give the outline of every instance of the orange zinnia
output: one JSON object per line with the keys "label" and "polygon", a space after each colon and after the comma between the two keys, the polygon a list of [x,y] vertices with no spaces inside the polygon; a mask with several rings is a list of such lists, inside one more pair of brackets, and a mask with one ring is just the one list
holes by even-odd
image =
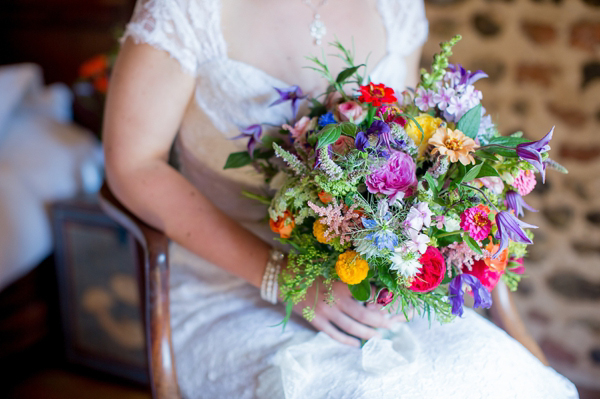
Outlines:
{"label": "orange zinnia", "polygon": [[454,163],[460,161],[463,165],[467,165],[471,163],[475,163],[472,153],[479,147],[474,140],[468,137],[462,132],[459,130],[454,130],[444,127],[439,127],[431,138],[428,143],[434,147],[431,152],[432,156],[438,153],[442,155],[447,155],[450,162]]}
{"label": "orange zinnia", "polygon": [[295,222],[293,217],[289,211],[285,211],[284,215],[276,220],[278,221],[273,221],[273,219],[270,219],[269,222],[270,227],[273,232],[280,234],[280,237],[286,239],[291,237],[291,234],[295,226]]}

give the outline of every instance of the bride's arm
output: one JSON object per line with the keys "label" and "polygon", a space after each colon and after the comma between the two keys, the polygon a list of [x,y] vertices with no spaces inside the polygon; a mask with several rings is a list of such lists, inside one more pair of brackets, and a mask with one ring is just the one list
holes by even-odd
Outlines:
{"label": "bride's arm", "polygon": [[118,199],[129,209],[144,221],[162,231],[171,239],[211,262],[259,287],[268,257],[269,247],[266,243],[246,230],[220,211],[176,170],[167,164],[168,153],[195,85],[195,79],[183,72],[180,65],[165,52],[159,51],[146,44],[135,45],[129,38],[124,45],[114,68],[106,108],[103,137],[106,160],[106,170],[108,183]]}

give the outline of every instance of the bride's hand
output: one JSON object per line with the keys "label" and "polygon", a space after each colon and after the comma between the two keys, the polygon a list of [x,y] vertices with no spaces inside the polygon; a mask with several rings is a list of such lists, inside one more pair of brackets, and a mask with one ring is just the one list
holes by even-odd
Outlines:
{"label": "bride's hand", "polygon": [[318,330],[324,332],[334,339],[342,343],[353,346],[360,346],[360,339],[367,340],[379,334],[374,328],[389,328],[396,322],[406,320],[403,316],[385,317],[387,311],[382,311],[379,305],[372,305],[366,306],[354,299],[346,284],[339,282],[333,283],[333,292],[336,302],[332,304],[325,302],[328,294],[320,281],[319,296],[315,304],[316,284],[309,288],[305,300],[297,304],[294,308],[294,312],[301,315],[304,308],[315,306],[314,317],[310,323]]}

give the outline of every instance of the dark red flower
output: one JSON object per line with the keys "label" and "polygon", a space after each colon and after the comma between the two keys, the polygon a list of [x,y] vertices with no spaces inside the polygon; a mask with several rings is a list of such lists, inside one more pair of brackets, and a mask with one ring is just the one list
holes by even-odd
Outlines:
{"label": "dark red flower", "polygon": [[429,246],[424,254],[418,259],[422,266],[420,272],[415,276],[411,286],[409,288],[414,291],[423,293],[431,291],[440,285],[444,277],[446,270],[445,260],[439,250],[435,247]]}
{"label": "dark red flower", "polygon": [[395,103],[397,100],[393,89],[385,86],[384,84],[377,84],[369,83],[369,85],[364,86],[360,86],[359,91],[360,89],[361,95],[359,101],[367,103],[371,103],[372,105],[377,107],[383,104]]}

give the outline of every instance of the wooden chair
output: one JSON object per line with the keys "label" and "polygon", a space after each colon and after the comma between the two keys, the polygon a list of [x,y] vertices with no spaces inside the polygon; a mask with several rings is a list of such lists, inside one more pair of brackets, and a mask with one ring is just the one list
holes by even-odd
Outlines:
{"label": "wooden chair", "polygon": [[[135,237],[144,257],[140,265],[140,275],[144,277],[141,286],[149,372],[152,394],[154,399],[166,399],[181,398],[177,382],[174,357],[171,337],[169,303],[168,238],[161,232],[149,226],[126,209],[115,197],[105,182],[99,193],[101,207],[108,215],[125,228]],[[544,364],[548,364],[543,352],[528,332],[515,307],[512,296],[506,285],[500,282],[492,293],[493,303],[491,310],[492,320],[526,348]]]}

